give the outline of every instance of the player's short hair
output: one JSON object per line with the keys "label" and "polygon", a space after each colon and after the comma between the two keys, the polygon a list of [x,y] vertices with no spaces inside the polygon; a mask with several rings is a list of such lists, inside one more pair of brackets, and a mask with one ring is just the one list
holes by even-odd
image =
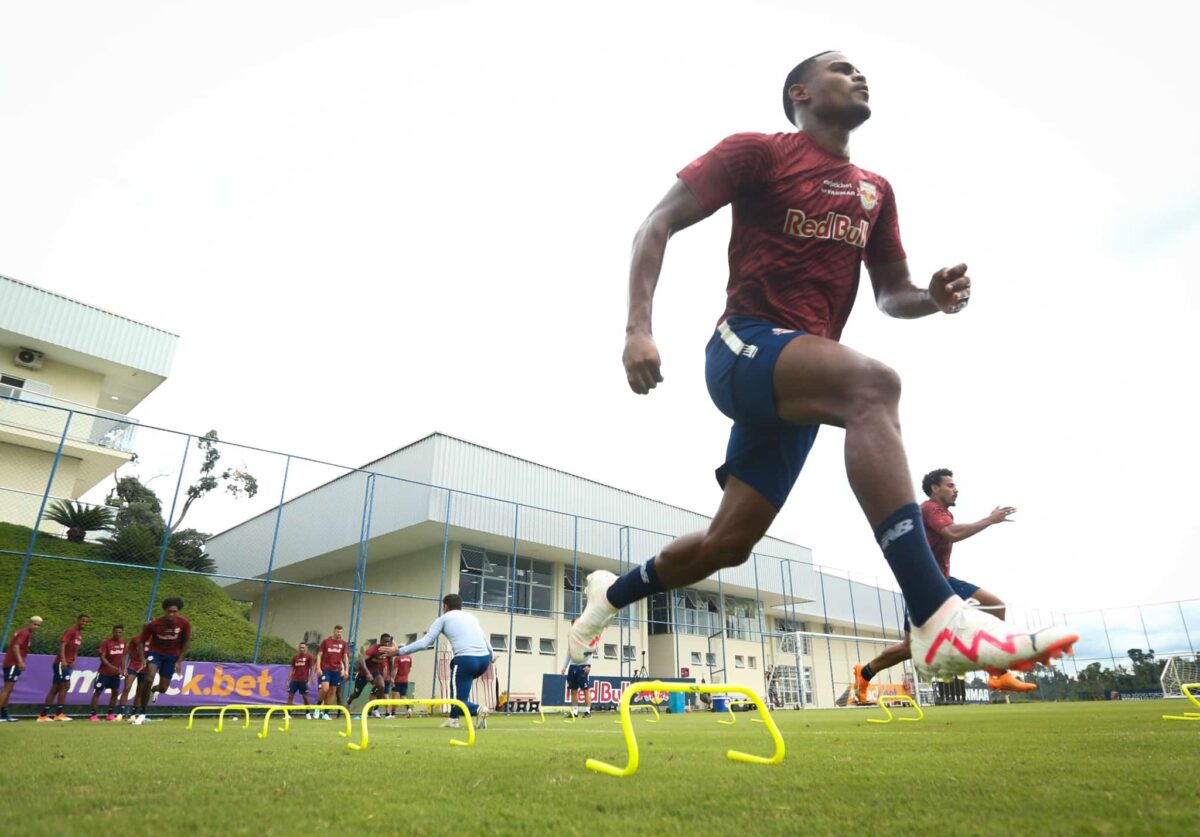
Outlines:
{"label": "player's short hair", "polygon": [[303,640],[302,640],[298,643],[297,647],[302,646],[307,646],[307,642]]}
{"label": "player's short hair", "polygon": [[953,477],[953,473],[950,469],[942,468],[931,471],[924,476],[922,480],[922,489],[927,497],[932,497],[932,488],[939,485],[944,477]]}
{"label": "player's short hair", "polygon": [[788,92],[791,86],[806,81],[811,71],[816,67],[817,61],[822,56],[836,52],[836,50],[825,50],[803,60],[790,71],[785,80],[782,93],[783,108],[790,124],[795,124],[795,108]]}
{"label": "player's short hair", "polygon": [[36,623],[40,624],[44,621],[42,617],[35,615],[30,617],[29,622]]}
{"label": "player's short hair", "polygon": [[90,618],[87,613],[81,613],[77,615],[77,621],[79,620],[78,619],[87,618],[91,619]]}
{"label": "player's short hair", "polygon": [[163,600],[162,606],[164,610],[169,607],[174,606],[181,610],[184,608],[184,603],[182,599],[178,597],[170,597]]}
{"label": "player's short hair", "polygon": [[113,632],[114,631],[120,629],[120,630],[124,630],[124,625],[122,624],[117,624],[112,627]]}
{"label": "player's short hair", "polygon": [[334,628],[334,630],[343,630],[343,626],[341,625],[335,625]]}
{"label": "player's short hair", "polygon": [[384,639],[390,640],[394,637],[390,634],[385,633],[380,635],[380,642],[382,643]]}
{"label": "player's short hair", "polygon": [[445,608],[451,610],[462,610],[463,602],[461,595],[454,593],[445,595],[442,601]]}

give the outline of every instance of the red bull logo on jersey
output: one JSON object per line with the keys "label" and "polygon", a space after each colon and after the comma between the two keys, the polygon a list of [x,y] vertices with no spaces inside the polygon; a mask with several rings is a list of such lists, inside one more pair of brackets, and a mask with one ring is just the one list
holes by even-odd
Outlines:
{"label": "red bull logo on jersey", "polygon": [[863,181],[859,181],[857,194],[864,209],[871,212],[878,205],[878,191],[875,185],[869,182]]}
{"label": "red bull logo on jersey", "polygon": [[822,218],[809,217],[803,210],[789,209],[786,215],[784,229],[785,234],[802,238],[813,238],[840,241],[861,248],[865,248],[870,223],[865,219],[856,223],[851,217],[834,212],[829,212]]}

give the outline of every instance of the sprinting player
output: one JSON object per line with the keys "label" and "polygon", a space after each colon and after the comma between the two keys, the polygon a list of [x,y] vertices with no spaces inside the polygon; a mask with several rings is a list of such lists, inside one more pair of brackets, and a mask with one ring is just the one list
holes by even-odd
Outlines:
{"label": "sprinting player", "polygon": [[308,695],[309,685],[315,666],[315,660],[308,650],[307,644],[303,641],[298,644],[298,652],[292,659],[289,680],[287,705],[292,705],[296,694],[301,694],[307,711],[305,716],[311,719],[317,716],[311,708]]}
{"label": "sprinting player", "polygon": [[137,693],[134,688],[139,687],[143,679],[144,657],[147,651],[147,643],[142,643],[142,655],[136,652],[137,638],[132,641],[126,643],[125,660],[125,674],[121,696],[119,702],[119,720],[130,719],[131,703],[129,699],[132,691],[133,695],[133,703],[136,703]]}
{"label": "sprinting player", "polygon": [[[347,657],[348,645],[342,637],[343,626],[335,625],[332,636],[324,639],[318,647],[317,668],[319,673],[318,705],[337,705],[340,701],[340,688],[348,673],[348,662]],[[331,717],[326,709],[321,716],[326,719]]]}
{"label": "sprinting player", "polygon": [[63,722],[73,721],[65,712],[66,697],[74,664],[81,644],[83,631],[91,619],[85,614],[79,614],[76,624],[65,631],[60,640],[60,645],[52,664],[52,684],[47,694],[42,712],[36,720],[40,722],[58,721]]}
{"label": "sprinting player", "polygon": [[[404,699],[408,697],[410,676],[413,658],[409,655],[395,655],[391,657],[390,668],[390,678],[388,698]],[[413,718],[412,706],[405,707],[407,718]],[[391,706],[388,713],[389,717],[395,717],[397,707]]]}
{"label": "sprinting player", "polygon": [[117,720],[116,706],[121,690],[121,679],[125,674],[125,659],[126,643],[123,637],[123,625],[113,625],[112,634],[100,644],[98,652],[99,665],[90,706],[90,721],[97,722],[101,720],[97,713],[97,707],[101,694],[106,690],[111,690],[109,708],[104,720],[111,721]]}
{"label": "sprinting player", "polygon": [[[385,633],[377,640],[369,639],[366,647],[362,650],[356,674],[353,692],[347,703],[352,705],[369,682],[372,687],[370,699],[383,699],[386,689],[385,681],[388,671],[388,656],[395,651],[391,635]],[[370,717],[379,718],[378,709],[373,709]]]}
{"label": "sprinting player", "polygon": [[972,290],[965,263],[936,271],[926,289],[913,285],[900,238],[893,190],[884,178],[849,162],[849,134],[871,116],[866,77],[840,52],[823,52],[800,63],[787,75],[783,90],[784,111],[798,133],[732,135],[685,168],[634,239],[623,364],[633,392],[646,395],[662,381],[660,355],[652,335],[652,303],[668,238],[729,204],[733,207],[726,308],[707,347],[706,376],[711,399],[733,422],[724,463],[716,472],[724,497],[708,529],[676,539],[653,558],[619,578],[604,570],[589,574],[586,609],[572,626],[568,651],[579,664],[619,609],[658,592],[684,586],[746,561],[781,509],[802,467],[821,423],[845,428],[845,460],[849,483],[907,600],[912,617],[914,660],[929,674],[944,677],[975,669],[1029,668],[1064,652],[1078,637],[1063,627],[1025,633],[960,600],[943,577],[923,536],[898,422],[899,378],[891,368],[838,343],[854,300],[862,261],[867,263],[877,305],[888,315],[904,319],[963,310]]}
{"label": "sprinting player", "polygon": [[[444,634],[450,643],[453,655],[450,667],[451,697],[460,701],[466,706],[470,714],[478,717],[478,728],[486,728],[489,711],[485,706],[474,704],[469,699],[474,681],[487,672],[493,657],[493,649],[476,616],[463,612],[461,596],[455,592],[443,597],[443,614],[434,622],[425,636],[394,651],[394,656],[403,656],[432,647],[438,636]],[[462,711],[455,705],[441,726],[457,728]]]}
{"label": "sprinting player", "polygon": [[5,647],[3,662],[3,685],[0,691],[0,722],[16,722],[20,719],[10,717],[7,707],[13,688],[25,669],[32,635],[41,628],[43,621],[41,616],[31,616],[26,626],[15,632]]}
{"label": "sprinting player", "polygon": [[176,669],[181,666],[188,649],[192,632],[190,622],[179,613],[183,608],[183,599],[176,597],[168,597],[162,603],[163,615],[147,623],[134,641],[135,648],[144,664],[137,698],[139,710],[131,723],[139,725],[146,721],[146,710],[153,691],[156,696],[168,690]]}
{"label": "sprinting player", "polygon": [[[953,544],[970,537],[995,524],[1009,522],[1016,509],[1010,506],[998,506],[986,517],[972,523],[957,524],[949,510],[956,502],[959,492],[949,469],[937,469],[926,474],[922,481],[922,489],[928,499],[921,504],[925,535],[941,571],[956,594],[965,600],[973,599],[1003,620],[1006,606],[998,597],[972,583],[950,576],[950,558]],[[911,658],[910,624],[906,616],[904,641],[886,648],[867,664],[854,666],[854,692],[858,704],[866,703],[869,683],[876,674]],[[1006,670],[1001,675],[989,674],[989,687],[993,689],[1022,692],[1036,690],[1036,684],[1024,682]]]}
{"label": "sprinting player", "polygon": [[580,693],[582,692],[585,707],[583,717],[590,718],[592,700],[590,685],[591,660],[589,659],[580,664],[572,663],[569,652],[563,662],[562,674],[566,676],[566,686],[570,693],[570,714],[573,718],[578,716],[577,707]]}

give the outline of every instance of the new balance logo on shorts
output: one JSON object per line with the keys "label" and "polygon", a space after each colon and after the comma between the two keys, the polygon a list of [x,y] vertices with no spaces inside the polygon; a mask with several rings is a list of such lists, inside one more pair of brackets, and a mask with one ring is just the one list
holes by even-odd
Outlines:
{"label": "new balance logo on shorts", "polygon": [[897,540],[904,535],[912,531],[914,527],[912,520],[906,519],[901,521],[886,531],[879,542],[880,548],[886,550],[889,545]]}

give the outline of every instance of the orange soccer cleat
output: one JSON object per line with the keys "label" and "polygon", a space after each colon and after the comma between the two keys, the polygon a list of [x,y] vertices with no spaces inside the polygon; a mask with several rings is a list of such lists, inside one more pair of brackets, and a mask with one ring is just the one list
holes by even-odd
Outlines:
{"label": "orange soccer cleat", "polygon": [[1033,691],[1037,689],[1037,685],[1032,683],[1028,683],[1021,680],[1011,672],[1006,672],[999,676],[990,675],[988,679],[988,685],[990,689],[1001,691],[1024,692]]}
{"label": "orange soccer cleat", "polygon": [[869,682],[861,676],[862,664],[856,664],[853,670],[853,683],[852,687],[853,696],[857,704],[862,705],[868,703],[867,691],[869,687]]}

